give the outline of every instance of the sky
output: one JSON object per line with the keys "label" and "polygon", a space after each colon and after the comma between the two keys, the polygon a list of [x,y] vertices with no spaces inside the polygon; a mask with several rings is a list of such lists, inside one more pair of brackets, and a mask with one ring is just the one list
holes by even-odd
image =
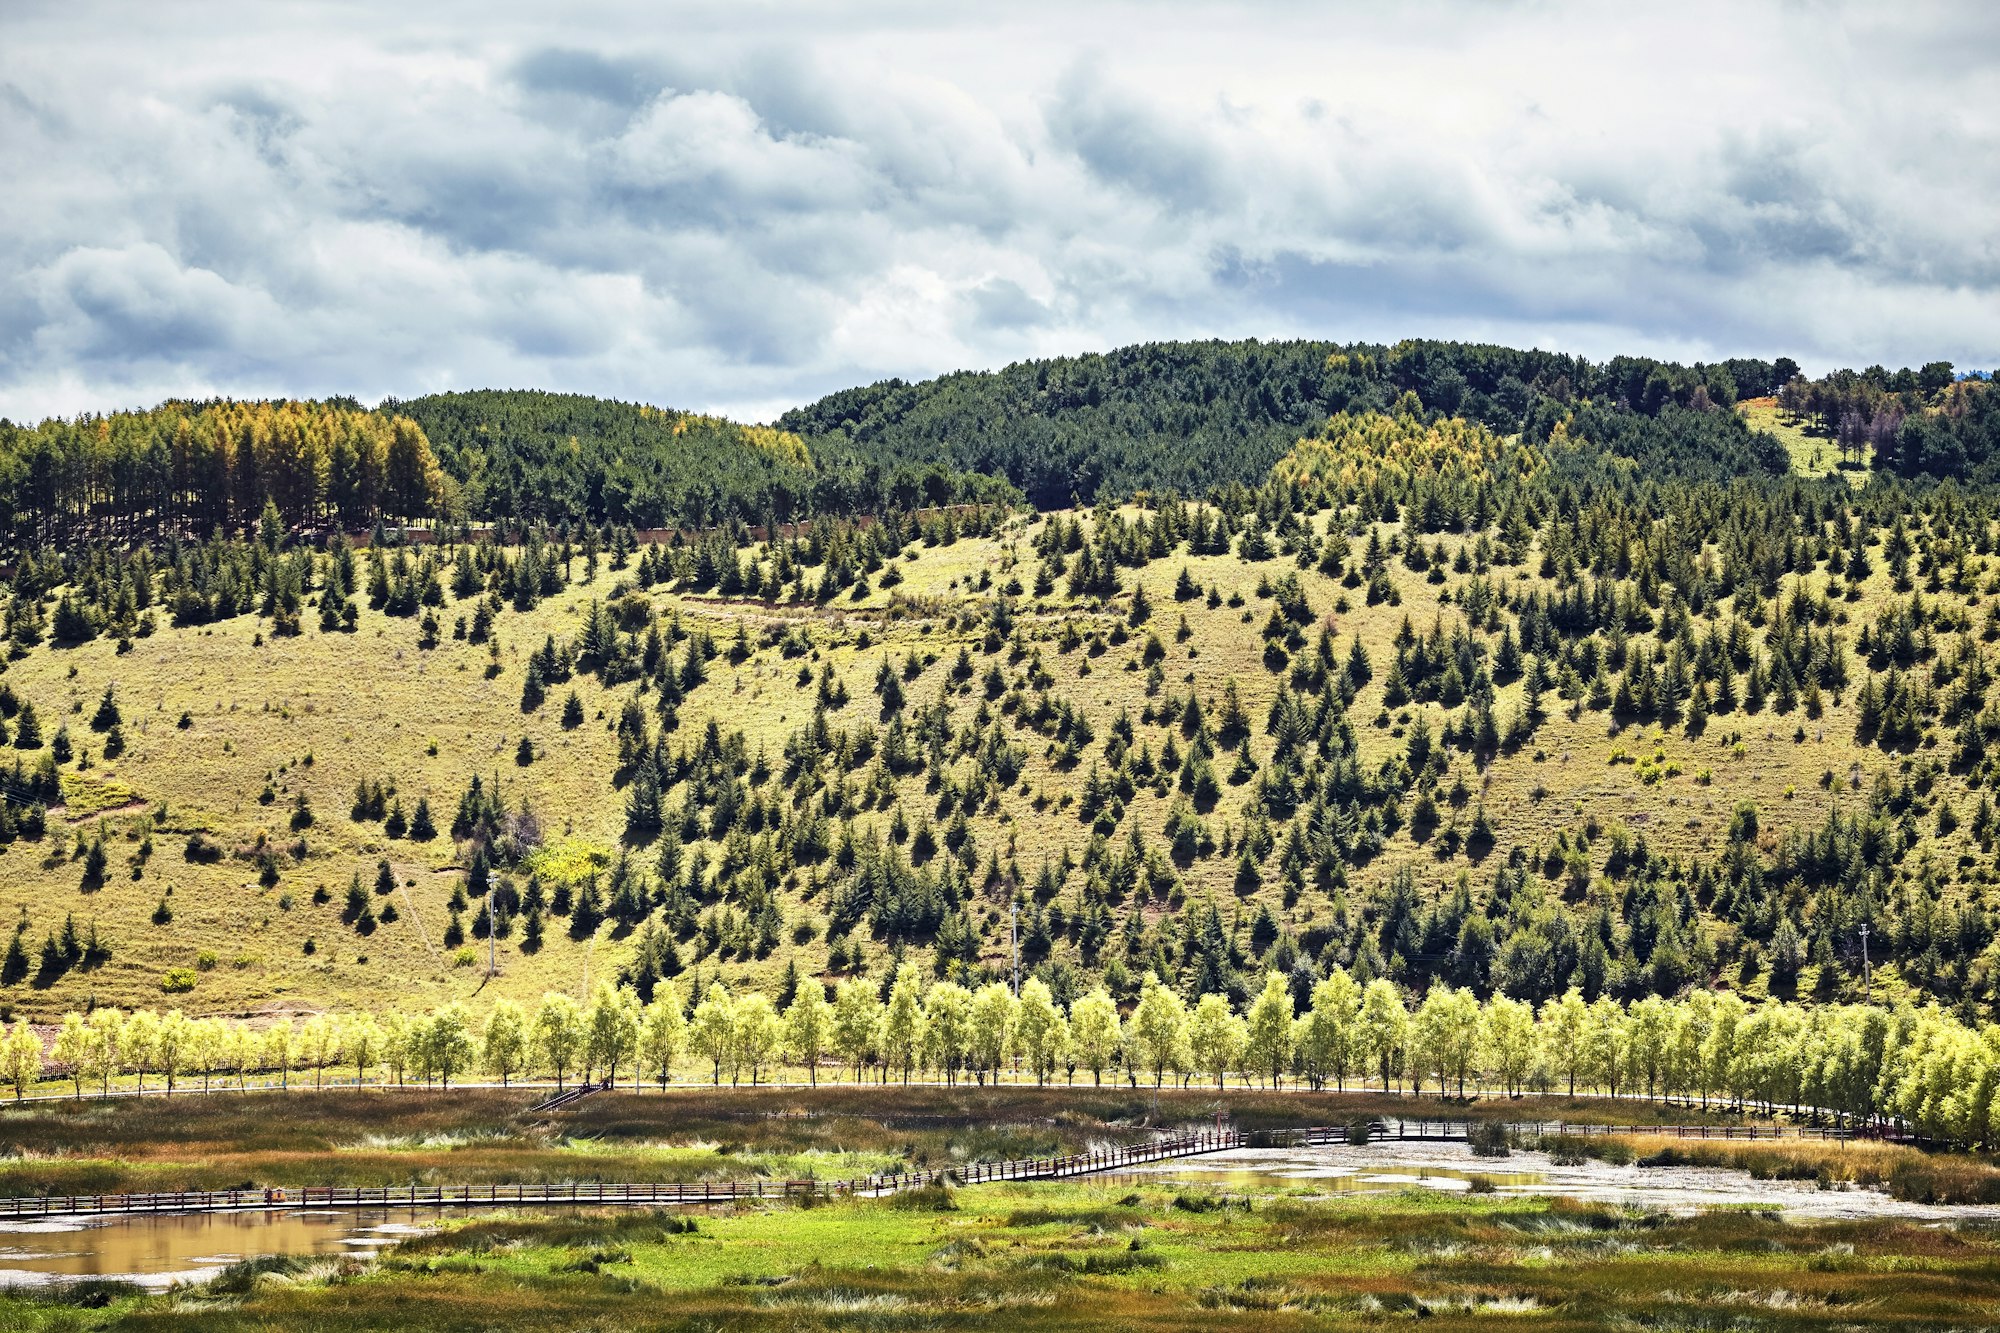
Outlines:
{"label": "sky", "polygon": [[1792,356],[1808,367],[2000,362],[2000,5],[1982,1],[1605,4],[1598,0],[1416,0],[1409,3],[859,3],[447,0],[290,0],[274,3],[0,0],[0,414],[21,421],[205,395],[407,397],[444,389],[533,386],[763,419],[840,387],[1168,338],[1469,339],[1605,356]]}

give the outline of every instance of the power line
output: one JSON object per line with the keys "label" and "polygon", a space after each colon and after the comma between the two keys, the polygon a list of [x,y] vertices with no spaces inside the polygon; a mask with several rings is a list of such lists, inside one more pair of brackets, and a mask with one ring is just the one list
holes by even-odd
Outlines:
{"label": "power line", "polygon": [[0,781],[0,798],[25,806],[47,805],[46,801],[32,794],[23,796],[18,790]]}

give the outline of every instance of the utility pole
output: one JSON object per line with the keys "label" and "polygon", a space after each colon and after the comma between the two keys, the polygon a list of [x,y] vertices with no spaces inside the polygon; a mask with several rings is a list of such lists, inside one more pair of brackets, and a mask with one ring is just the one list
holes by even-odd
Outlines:
{"label": "utility pole", "polygon": [[1862,947],[1864,966],[1864,998],[1872,998],[1872,971],[1869,960],[1868,941],[1870,930],[1869,925],[1864,922],[1859,928]]}

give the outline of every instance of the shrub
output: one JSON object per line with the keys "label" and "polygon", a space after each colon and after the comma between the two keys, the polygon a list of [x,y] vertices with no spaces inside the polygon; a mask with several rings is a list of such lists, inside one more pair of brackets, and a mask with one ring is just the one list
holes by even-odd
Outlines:
{"label": "shrub", "polygon": [[163,992],[174,994],[190,992],[195,988],[198,974],[195,968],[179,967],[169,969],[162,975],[159,985]]}
{"label": "shrub", "polygon": [[1601,1160],[1614,1165],[1626,1165],[1635,1161],[1636,1153],[1630,1144],[1620,1139],[1566,1135],[1544,1135],[1534,1141],[1534,1147],[1549,1154],[1553,1164],[1560,1166],[1578,1166],[1591,1159]]}
{"label": "shrub", "polygon": [[943,1182],[934,1182],[917,1188],[902,1190],[891,1195],[888,1200],[889,1206],[902,1210],[940,1212],[957,1211],[954,1192]]}
{"label": "shrub", "polygon": [[267,1275],[285,1277],[298,1273],[306,1266],[307,1260],[292,1256],[270,1255],[244,1260],[229,1265],[207,1284],[211,1293],[227,1295],[246,1295],[257,1286],[259,1279]]}
{"label": "shrub", "polygon": [[1890,1169],[1885,1183],[1891,1196],[1907,1202],[1950,1204],[1992,1204],[2000,1201],[2000,1173],[1980,1164],[1956,1160],[1930,1160],[1914,1156],[1896,1162]]}
{"label": "shrub", "polygon": [[1127,1249],[1078,1253],[1057,1251],[1031,1255],[1017,1262],[1024,1269],[1083,1275],[1105,1275],[1162,1267],[1166,1263],[1164,1257],[1151,1251]]}
{"label": "shrub", "polygon": [[133,1283],[120,1279],[91,1277],[73,1281],[52,1283],[46,1287],[21,1291],[14,1295],[15,1300],[82,1309],[104,1309],[116,1302],[144,1294],[144,1289]]}
{"label": "shrub", "polygon": [[1210,1196],[1199,1195],[1177,1194],[1171,1202],[1171,1207],[1175,1210],[1198,1214],[1216,1211],[1224,1206],[1224,1202]]}

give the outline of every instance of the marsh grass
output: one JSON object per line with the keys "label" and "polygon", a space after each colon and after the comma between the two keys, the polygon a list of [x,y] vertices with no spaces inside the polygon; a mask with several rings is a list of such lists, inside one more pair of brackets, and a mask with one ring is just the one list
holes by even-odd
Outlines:
{"label": "marsh grass", "polygon": [[1759,1180],[1809,1181],[1827,1189],[1858,1187],[1880,1188],[1899,1200],[1929,1204],[2000,1204],[2000,1168],[1987,1156],[1962,1153],[1929,1153],[1904,1145],[1858,1142],[1778,1142],[1766,1143],[1636,1136],[1566,1136],[1550,1151],[1592,1157],[1620,1164],[1636,1161],[1641,1167],[1694,1166],[1742,1170]]}
{"label": "marsh grass", "polygon": [[[1162,1128],[1211,1125],[1219,1111],[1245,1131],[1360,1121],[1378,1115],[1437,1116],[1435,1100],[1372,1094],[1110,1088],[863,1086],[807,1088],[625,1090],[593,1096],[561,1115],[531,1115],[534,1091],[475,1088],[446,1091],[349,1089],[0,1105],[0,1195],[251,1186],[556,1183],[754,1178],[839,1180],[883,1172],[1055,1155],[1146,1139]],[[1447,1114],[1492,1122],[1529,1115],[1578,1121],[1686,1118],[1685,1109],[1595,1099],[1523,1101],[1501,1098],[1452,1103]],[[1599,1154],[1629,1151],[1622,1140],[1590,1138],[1577,1148]]]}
{"label": "marsh grass", "polygon": [[[1130,1326],[1152,1330],[1366,1327],[1393,1316],[1452,1330],[1496,1327],[1793,1330],[1988,1326],[2000,1312],[2000,1244],[1989,1228],[1920,1226],[1893,1220],[1793,1223],[1756,1210],[1723,1210],[1686,1217],[1599,1204],[1425,1193],[1260,1201],[1252,1208],[1175,1209],[1165,1188],[1116,1193],[1100,1185],[986,1185],[955,1191],[953,1212],[904,1209],[884,1200],[848,1199],[806,1211],[775,1206],[721,1209],[701,1218],[593,1210],[471,1219],[400,1245],[369,1269],[272,1263],[242,1266],[206,1288],[166,1297],[117,1292],[92,1326],[326,1331],[400,1329],[966,1329],[993,1325],[1032,1331]],[[78,1311],[29,1296],[0,1297],[0,1327],[75,1328]]]}
{"label": "marsh grass", "polygon": [[921,1187],[899,1191],[889,1195],[884,1201],[887,1206],[905,1211],[922,1212],[957,1212],[956,1192],[944,1182],[933,1182]]}

